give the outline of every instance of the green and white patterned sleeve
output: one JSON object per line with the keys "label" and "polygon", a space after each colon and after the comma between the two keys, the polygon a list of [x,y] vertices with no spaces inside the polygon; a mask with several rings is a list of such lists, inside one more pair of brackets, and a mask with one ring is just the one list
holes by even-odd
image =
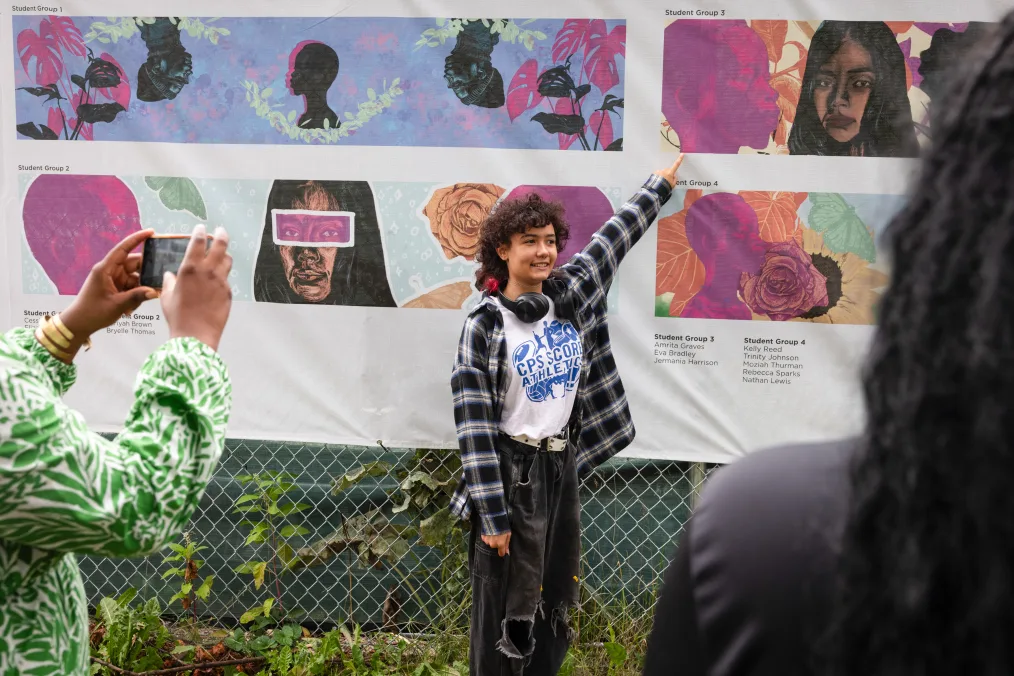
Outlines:
{"label": "green and white patterned sleeve", "polygon": [[198,504],[222,452],[231,403],[231,386],[226,367],[218,355],[203,343],[191,338],[171,340],[149,357],[137,378],[134,402],[122,433],[112,442],[90,431],[81,415],[67,407],[60,398],[75,380],[76,368],[58,361],[39,344],[31,331],[18,328],[0,339],[0,539],[51,551],[121,556],[146,555],[158,550],[185,527]]}

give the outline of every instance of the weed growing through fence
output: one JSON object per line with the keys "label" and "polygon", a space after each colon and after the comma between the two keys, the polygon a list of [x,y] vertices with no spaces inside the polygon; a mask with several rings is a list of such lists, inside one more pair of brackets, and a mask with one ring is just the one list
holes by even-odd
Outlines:
{"label": "weed growing through fence", "polygon": [[208,548],[195,543],[190,532],[184,532],[182,536],[183,544],[173,543],[168,545],[173,554],[164,558],[163,563],[177,563],[181,564],[164,572],[162,580],[174,576],[180,579],[179,591],[170,599],[169,604],[180,601],[184,612],[188,611],[192,614],[191,630],[196,633],[198,625],[198,600],[208,602],[215,575],[207,575],[201,578],[199,572],[204,561],[196,558],[196,554]]}
{"label": "weed growing through fence", "polygon": [[236,480],[248,487],[247,492],[236,500],[234,513],[249,514],[252,518],[242,521],[241,525],[251,529],[244,544],[268,544],[270,555],[268,559],[249,561],[236,568],[236,572],[250,575],[256,591],[267,585],[269,590],[273,581],[274,596],[269,596],[245,612],[240,619],[240,623],[247,624],[259,620],[259,629],[272,623],[272,609],[277,608],[276,618],[280,621],[285,619],[286,613],[283,603],[282,575],[291,569],[296,556],[287,539],[308,534],[308,530],[295,521],[299,514],[310,508],[308,504],[294,502],[284,497],[296,487],[294,474],[275,471],[267,471],[256,474],[238,476]]}

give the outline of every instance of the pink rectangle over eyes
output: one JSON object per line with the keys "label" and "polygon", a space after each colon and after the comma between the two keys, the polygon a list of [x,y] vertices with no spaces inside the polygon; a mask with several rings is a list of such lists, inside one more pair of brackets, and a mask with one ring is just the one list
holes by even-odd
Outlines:
{"label": "pink rectangle over eyes", "polygon": [[317,212],[305,210],[272,210],[274,242],[278,245],[313,247],[347,247],[354,245],[354,212]]}

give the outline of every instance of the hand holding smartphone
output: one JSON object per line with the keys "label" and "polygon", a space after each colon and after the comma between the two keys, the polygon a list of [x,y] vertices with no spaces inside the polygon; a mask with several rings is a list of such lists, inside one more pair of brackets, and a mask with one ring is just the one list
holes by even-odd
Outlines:
{"label": "hand holding smartphone", "polygon": [[[139,285],[148,287],[158,290],[162,289],[163,279],[166,272],[177,273],[182,263],[192,235],[153,235],[144,241],[142,256]],[[207,246],[209,250],[213,241],[213,237],[207,236]]]}

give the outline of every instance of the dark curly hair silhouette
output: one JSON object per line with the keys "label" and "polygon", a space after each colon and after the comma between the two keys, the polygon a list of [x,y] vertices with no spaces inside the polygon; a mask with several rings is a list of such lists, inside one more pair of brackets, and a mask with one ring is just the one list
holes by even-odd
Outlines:
{"label": "dark curly hair silhouette", "polygon": [[823,656],[830,676],[987,675],[1014,674],[1014,472],[1014,354],[1014,150],[1014,12],[963,57],[934,111],[934,137],[907,206],[893,221],[888,231],[894,279],[879,308],[880,323],[864,378],[867,419],[863,448],[853,468],[851,504],[840,561],[838,602]]}

